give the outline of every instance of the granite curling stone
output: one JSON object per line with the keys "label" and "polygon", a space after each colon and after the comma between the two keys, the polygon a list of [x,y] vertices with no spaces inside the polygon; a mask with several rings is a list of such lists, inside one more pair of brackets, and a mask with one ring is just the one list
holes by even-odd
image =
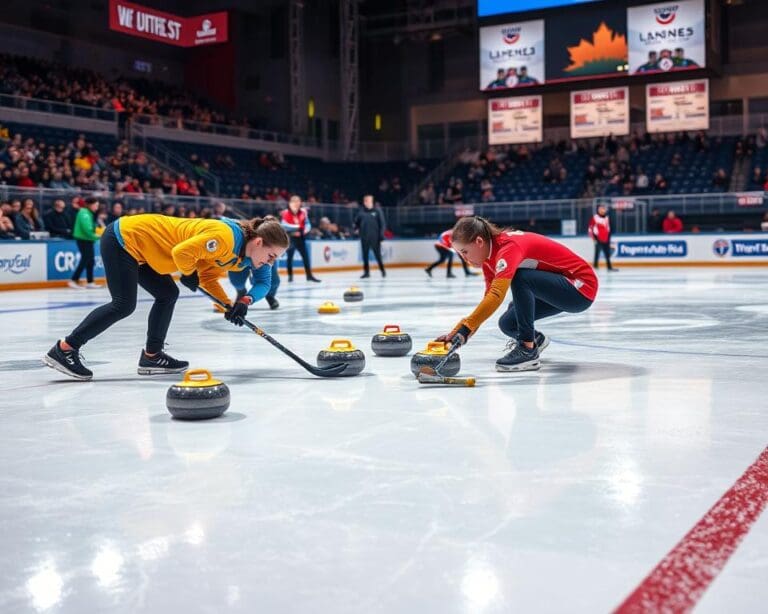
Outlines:
{"label": "granite curling stone", "polygon": [[346,363],[347,367],[338,375],[342,376],[353,376],[359,374],[365,368],[365,357],[363,352],[355,347],[349,340],[343,339],[333,339],[329,347],[319,352],[317,358],[317,366],[322,368],[341,363]]}
{"label": "granite curling stone", "polygon": [[407,355],[412,350],[412,340],[409,334],[402,332],[399,325],[388,324],[384,326],[383,330],[372,337],[371,345],[373,351],[377,356],[388,357],[398,357]]}
{"label": "granite curling stone", "polygon": [[[411,359],[410,368],[414,376],[418,376],[419,371],[423,367],[430,367],[434,369],[445,357],[448,353],[450,349],[450,344],[444,342],[430,341],[424,350],[415,354]],[[458,374],[460,367],[460,358],[458,353],[454,353],[448,360],[444,366],[440,369],[440,375],[450,377]]]}
{"label": "granite curling stone", "polygon": [[222,382],[213,378],[210,372],[204,369],[195,369],[186,372],[183,381],[170,387],[166,395],[166,407],[175,420],[204,420],[219,417],[227,410],[230,404],[230,392],[228,387]]}

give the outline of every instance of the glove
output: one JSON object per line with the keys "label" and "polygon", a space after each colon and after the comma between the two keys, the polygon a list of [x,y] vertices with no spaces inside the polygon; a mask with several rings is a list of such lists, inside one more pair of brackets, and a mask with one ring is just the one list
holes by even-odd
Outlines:
{"label": "glove", "polygon": [[199,278],[196,270],[189,275],[182,275],[180,281],[181,283],[193,292],[196,292],[199,286]]}
{"label": "glove", "polygon": [[451,346],[461,346],[465,344],[469,338],[471,331],[466,325],[462,325],[450,340]]}
{"label": "glove", "polygon": [[250,297],[243,297],[234,304],[225,314],[225,318],[236,326],[244,326],[244,319],[247,314],[250,303]]}

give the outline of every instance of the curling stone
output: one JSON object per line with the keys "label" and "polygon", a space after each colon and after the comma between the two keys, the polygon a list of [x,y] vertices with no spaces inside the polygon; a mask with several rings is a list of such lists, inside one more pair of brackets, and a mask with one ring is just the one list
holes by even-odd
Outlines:
{"label": "curling stone", "polygon": [[210,372],[204,369],[195,369],[186,372],[183,381],[170,387],[166,396],[166,405],[173,418],[181,420],[203,420],[219,417],[227,410],[230,404],[230,393],[228,387],[222,382],[213,378]]}
{"label": "curling stone", "polygon": [[[430,341],[424,350],[415,354],[411,359],[410,368],[414,376],[417,376],[421,368],[426,366],[434,368],[443,360],[448,353],[450,348],[450,344],[444,342]],[[450,377],[458,374],[460,367],[460,358],[458,353],[452,355],[440,371],[441,375]]]}
{"label": "curling stone", "polygon": [[340,313],[340,307],[331,301],[326,301],[320,305],[318,309],[318,313],[323,314],[336,314]]}
{"label": "curling stone", "polygon": [[409,334],[402,332],[399,325],[393,325],[389,324],[384,326],[384,330],[373,336],[371,343],[373,352],[378,356],[388,357],[395,356],[405,356],[412,350],[412,340]]}
{"label": "curling stone", "polygon": [[365,357],[362,351],[355,348],[351,341],[344,339],[333,339],[329,347],[318,352],[317,361],[318,367],[325,367],[341,363],[347,363],[346,369],[339,374],[342,376],[353,376],[359,374],[365,368]]}
{"label": "curling stone", "polygon": [[363,301],[364,296],[362,291],[358,287],[353,286],[343,293],[343,298],[345,302],[359,302]]}

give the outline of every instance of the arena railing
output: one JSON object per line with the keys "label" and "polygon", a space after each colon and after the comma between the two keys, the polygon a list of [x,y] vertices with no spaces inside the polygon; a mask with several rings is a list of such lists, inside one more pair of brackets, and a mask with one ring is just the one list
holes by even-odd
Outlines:
{"label": "arena railing", "polygon": [[0,107],[43,113],[49,113],[61,115],[68,115],[80,118],[115,122],[117,118],[115,110],[48,100],[5,94],[0,94]]}
{"label": "arena railing", "polygon": [[[755,218],[762,217],[765,207],[762,192],[751,193],[681,194],[657,196],[626,196],[610,198],[553,200],[424,206],[391,207],[384,210],[389,226],[395,233],[405,236],[415,236],[432,233],[434,228],[447,228],[453,225],[458,217],[465,215],[481,215],[502,224],[520,223],[531,219],[555,221],[573,220],[578,233],[583,232],[598,203],[607,204],[613,211],[613,230],[617,233],[647,233],[648,216],[656,208],[663,214],[672,208],[682,218],[688,215],[754,214]],[[69,205],[76,196],[85,197],[92,194],[109,206],[115,202],[122,202],[126,211],[134,208],[149,212],[160,212],[169,205],[195,210],[198,214],[205,208],[211,209],[218,201],[227,204],[236,216],[249,217],[277,213],[287,207],[285,202],[260,201],[204,197],[140,194],[118,194],[106,192],[83,192],[76,190],[58,190],[43,188],[21,188],[0,185],[0,203],[31,198],[41,212],[47,211],[55,199],[61,198]],[[311,219],[316,224],[323,216],[340,225],[351,229],[358,207],[355,203],[347,204],[312,203],[308,205]]]}

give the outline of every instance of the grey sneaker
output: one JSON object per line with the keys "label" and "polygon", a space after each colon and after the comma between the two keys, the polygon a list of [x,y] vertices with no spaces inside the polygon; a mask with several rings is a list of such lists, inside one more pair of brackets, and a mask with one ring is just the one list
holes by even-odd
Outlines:
{"label": "grey sneaker", "polygon": [[[542,333],[536,330],[535,335],[535,339],[536,345],[540,353],[549,345],[550,341],[548,337]],[[513,350],[518,344],[518,340],[515,338],[510,338],[507,343],[504,350],[505,352],[509,352]]]}
{"label": "grey sneaker", "polygon": [[173,358],[162,351],[150,357],[142,349],[137,371],[139,375],[171,374],[185,372],[188,368],[190,364],[186,361],[181,361]]}
{"label": "grey sneaker", "polygon": [[539,358],[540,354],[538,347],[535,346],[530,349],[521,344],[517,344],[509,353],[496,361],[496,370],[502,372],[511,372],[537,370],[541,367]]}
{"label": "grey sneaker", "polygon": [[93,373],[82,364],[80,355],[77,350],[63,350],[58,341],[56,343],[43,358],[43,363],[49,367],[76,379],[86,381],[92,379]]}

